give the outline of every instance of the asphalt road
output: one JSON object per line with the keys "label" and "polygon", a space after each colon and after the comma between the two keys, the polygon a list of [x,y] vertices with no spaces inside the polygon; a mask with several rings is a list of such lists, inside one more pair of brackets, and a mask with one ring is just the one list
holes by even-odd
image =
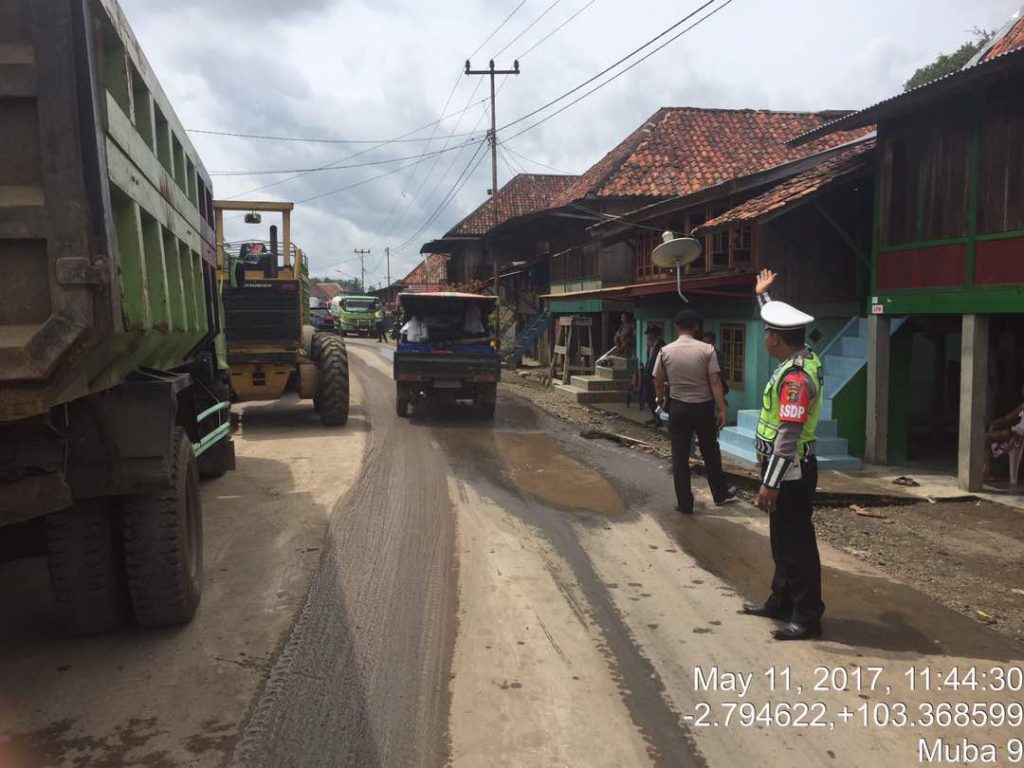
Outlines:
{"label": "asphalt road", "polygon": [[[928,729],[843,723],[838,712],[868,704],[911,708],[962,700],[986,706],[1020,698],[1020,692],[909,690],[910,665],[948,671],[954,665],[988,670],[1020,664],[1021,648],[840,552],[825,548],[827,637],[819,642],[779,645],[767,637],[772,624],[735,613],[741,599],[764,597],[770,565],[764,518],[746,505],[712,508],[703,489],[699,514],[684,519],[673,512],[665,463],[608,443],[587,441],[523,403],[503,397],[493,425],[456,406],[397,419],[388,348],[352,340],[354,403],[349,428],[325,433],[306,403],[255,406],[244,414],[238,471],[203,488],[208,524],[207,559],[211,584],[196,622],[182,630],[69,641],[56,636],[41,560],[0,567],[0,696],[0,766],[237,765],[268,766],[663,766],[916,765],[919,734],[997,743],[1005,750],[1012,731],[993,725]],[[823,726],[795,726],[774,713],[803,704],[823,708]],[[883,667],[871,689],[840,675],[819,686],[822,671]],[[699,687],[696,669],[732,673],[707,690]],[[789,668],[793,685],[768,689],[769,671]],[[750,687],[738,692],[727,682],[749,673]],[[768,717],[740,718],[741,703]]]}

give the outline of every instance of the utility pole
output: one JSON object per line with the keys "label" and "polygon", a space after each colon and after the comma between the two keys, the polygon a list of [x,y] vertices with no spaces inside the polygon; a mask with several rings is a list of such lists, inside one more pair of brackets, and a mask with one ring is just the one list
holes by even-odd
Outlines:
{"label": "utility pole", "polygon": [[390,261],[390,248],[386,246],[385,251],[387,267],[387,287],[390,291],[391,284]]}
{"label": "utility pole", "polygon": [[519,60],[514,61],[514,68],[510,70],[496,70],[494,60],[489,61],[489,70],[472,70],[469,59],[465,64],[465,75],[486,75],[490,77],[491,106],[491,128],[489,134],[492,158],[492,183],[491,196],[495,195],[498,191],[497,168],[497,137],[496,132],[495,75],[520,75]]}
{"label": "utility pole", "polygon": [[371,250],[367,249],[354,249],[354,253],[360,257],[361,265],[360,293],[365,293],[365,256],[371,254]]}
{"label": "utility pole", "polygon": [[[468,57],[466,63],[466,75],[487,75],[490,80],[490,197],[495,197],[498,193],[498,117],[495,105],[495,75],[519,75],[519,59],[513,61],[511,70],[495,70],[495,59],[490,59],[488,70],[471,70]],[[495,298],[499,299],[495,310],[495,336],[501,341],[500,325],[501,321],[501,297],[499,291],[499,283],[498,254],[495,254]],[[498,227],[498,205],[493,205],[493,226]]]}

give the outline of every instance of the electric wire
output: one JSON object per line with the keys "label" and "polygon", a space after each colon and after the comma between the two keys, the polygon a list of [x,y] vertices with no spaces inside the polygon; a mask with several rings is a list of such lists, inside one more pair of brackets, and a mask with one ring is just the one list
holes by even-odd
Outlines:
{"label": "electric wire", "polygon": [[212,177],[260,176],[286,174],[299,174],[306,175],[319,172],[386,165],[397,162],[403,162],[414,159],[422,159],[451,152],[475,144],[475,139],[458,145],[415,155],[377,160],[361,163],[342,165],[335,164],[328,166],[320,166],[311,168],[291,169],[228,171],[213,171],[208,174]]}
{"label": "electric wire", "polygon": [[544,11],[531,22],[515,37],[497,52],[492,58],[496,59],[518,41],[553,9],[563,1],[561,0],[554,0]]}
{"label": "electric wire", "polygon": [[708,7],[719,0],[706,0],[703,4],[640,46],[588,79],[552,100],[528,113],[519,117],[512,121],[500,127],[501,131],[525,121],[562,101],[613,70],[673,31]]}
{"label": "electric wire", "polygon": [[501,145],[506,152],[515,157],[541,167],[555,172],[562,175],[576,175],[572,172],[563,170],[546,164],[526,156],[509,146],[507,142],[502,142]]}
{"label": "electric wire", "polygon": [[595,0],[589,0],[585,5],[575,12],[553,30],[538,41],[518,57],[520,60],[537,48],[575,19],[597,1]]}
{"label": "electric wire", "polygon": [[[561,114],[568,109],[617,79],[704,22],[729,6],[735,0],[726,0],[722,4],[681,31],[661,45],[650,51],[642,57],[611,77],[555,111],[509,137],[504,140],[509,142]],[[711,0],[702,7],[706,7],[716,0]],[[522,120],[518,120],[508,125],[512,125]],[[537,114],[538,109],[531,114]]]}

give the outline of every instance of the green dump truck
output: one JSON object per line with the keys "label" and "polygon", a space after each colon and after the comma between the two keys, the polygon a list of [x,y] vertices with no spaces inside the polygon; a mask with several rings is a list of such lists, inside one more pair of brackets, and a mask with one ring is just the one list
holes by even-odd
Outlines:
{"label": "green dump truck", "polygon": [[69,630],[80,635],[109,630],[133,615],[142,626],[160,626],[190,621],[202,595],[203,556],[199,475],[219,475],[234,467],[220,301],[216,272],[213,199],[209,177],[165,96],[115,0],[0,0],[0,333],[0,537],[45,545],[55,601]]}

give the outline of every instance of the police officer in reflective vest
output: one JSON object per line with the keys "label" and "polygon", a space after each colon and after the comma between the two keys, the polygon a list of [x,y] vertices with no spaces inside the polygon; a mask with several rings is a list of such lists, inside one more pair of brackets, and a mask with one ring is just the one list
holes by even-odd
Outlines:
{"label": "police officer in reflective vest", "polygon": [[771,300],[767,292],[777,276],[767,268],[759,274],[756,291],[765,330],[765,346],[771,356],[781,362],[764,389],[755,449],[761,462],[761,479],[758,506],[769,515],[771,548],[775,567],[770,596],[764,604],[743,604],[744,613],[787,622],[772,633],[777,640],[801,640],[820,636],[824,606],[821,595],[821,566],[812,517],[812,504],[817,482],[817,470],[815,429],[822,408],[824,375],[821,359],[805,343],[805,328],[814,318],[783,302]]}

